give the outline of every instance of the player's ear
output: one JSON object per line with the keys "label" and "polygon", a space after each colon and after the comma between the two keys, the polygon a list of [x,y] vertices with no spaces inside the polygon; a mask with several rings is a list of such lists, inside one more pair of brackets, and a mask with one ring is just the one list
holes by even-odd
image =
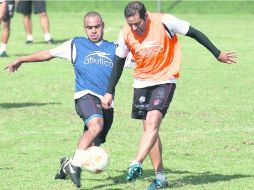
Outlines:
{"label": "player's ear", "polygon": [[146,11],[145,15],[145,19],[146,21],[148,17],[148,13]]}
{"label": "player's ear", "polygon": [[102,21],[102,29],[104,29],[104,21]]}

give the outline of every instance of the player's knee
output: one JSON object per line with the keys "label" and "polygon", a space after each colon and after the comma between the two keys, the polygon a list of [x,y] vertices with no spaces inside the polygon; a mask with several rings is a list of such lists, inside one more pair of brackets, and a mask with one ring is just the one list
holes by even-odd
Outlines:
{"label": "player's knee", "polygon": [[88,129],[90,133],[91,133],[95,136],[97,136],[103,129],[103,125],[100,124],[102,123],[97,122],[99,123],[93,123],[93,125],[89,126],[89,129]]}
{"label": "player's knee", "polygon": [[158,133],[159,128],[158,124],[157,124],[153,122],[148,122],[147,121],[146,126],[145,130],[144,128],[145,132],[154,133]]}
{"label": "player's knee", "polygon": [[43,12],[38,14],[40,15],[38,16],[43,17],[47,17],[47,13],[45,12]]}

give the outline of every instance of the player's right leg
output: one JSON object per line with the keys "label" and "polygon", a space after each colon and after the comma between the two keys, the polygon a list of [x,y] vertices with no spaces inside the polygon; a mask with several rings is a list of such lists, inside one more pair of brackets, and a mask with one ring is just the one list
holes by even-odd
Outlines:
{"label": "player's right leg", "polygon": [[[85,150],[94,143],[96,139],[103,130],[103,124],[104,124],[102,108],[97,105],[100,105],[100,99],[94,96],[88,94],[75,101],[75,106],[77,113],[83,120],[85,124],[84,132],[81,136],[78,142],[77,147],[77,148],[72,159],[67,163],[65,165],[63,169],[65,173],[69,174],[68,175],[76,186],[79,187],[81,186],[80,183],[81,168],[83,164],[84,158],[86,157],[86,153]],[[98,141],[99,142],[103,142],[103,139]]]}
{"label": "player's right leg", "polygon": [[[136,88],[135,87],[134,92],[132,107],[132,118],[135,119],[145,119],[146,117],[147,112],[146,108],[148,103],[147,102],[148,98],[149,100],[149,89],[147,88]],[[141,166],[141,160],[138,160],[136,159],[132,161],[128,169],[127,180],[128,181],[134,181],[135,179],[143,175],[143,170]]]}

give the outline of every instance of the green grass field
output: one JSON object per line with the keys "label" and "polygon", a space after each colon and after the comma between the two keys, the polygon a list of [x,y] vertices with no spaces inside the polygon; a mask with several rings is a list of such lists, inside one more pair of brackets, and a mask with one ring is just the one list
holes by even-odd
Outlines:
{"label": "green grass field", "polygon": [[[202,31],[223,51],[236,51],[239,57],[237,65],[227,65],[219,63],[206,49],[192,39],[187,37],[179,36],[183,51],[183,60],[181,72],[174,98],[161,127],[160,132],[164,150],[163,154],[165,170],[170,181],[170,189],[185,190],[252,190],[254,185],[254,90],[253,85],[254,67],[252,59],[254,52],[254,27],[253,2],[225,2],[224,9],[220,7],[213,11],[209,8],[214,3],[200,4],[188,1],[178,5],[171,11],[177,16],[188,21],[195,27]],[[52,48],[57,45],[45,45],[37,16],[33,16],[34,45],[24,45],[25,38],[21,15],[16,14],[13,19],[11,36],[8,46],[9,58],[0,58],[1,71],[0,78],[0,190],[69,190],[75,188],[70,180],[62,181],[54,181],[54,176],[59,167],[59,160],[63,155],[71,156],[74,150],[79,136],[82,132],[82,122],[75,112],[73,100],[74,78],[72,65],[66,61],[58,59],[42,63],[29,63],[20,68],[19,72],[9,75],[3,70],[6,64],[17,57],[39,50]],[[115,120],[107,140],[103,147],[109,152],[111,160],[110,167],[104,173],[96,175],[83,171],[82,176],[82,190],[143,190],[149,185],[154,176],[152,167],[148,158],[143,162],[144,176],[134,183],[126,183],[125,179],[128,165],[136,153],[142,129],[141,122],[130,118],[132,95],[132,69],[125,69],[117,88],[115,106]],[[84,36],[82,18],[85,12],[89,10],[96,10],[102,13],[106,24],[105,39],[115,41],[120,28],[124,22],[122,12],[123,6],[118,1],[112,9],[107,3],[102,7],[97,3],[89,2],[83,7],[78,6],[80,2],[74,3],[65,10],[57,2],[50,2],[49,12],[52,35],[59,43],[75,36]],[[185,7],[184,3],[188,3],[191,10],[184,14]],[[155,3],[147,2],[152,10],[156,10]],[[53,11],[55,5],[59,5],[57,11]],[[165,12],[166,6],[163,0]]]}

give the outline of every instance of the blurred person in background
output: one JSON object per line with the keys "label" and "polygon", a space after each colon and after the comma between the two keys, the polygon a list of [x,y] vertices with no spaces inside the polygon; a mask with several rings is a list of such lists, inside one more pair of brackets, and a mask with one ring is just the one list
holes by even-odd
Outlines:
{"label": "blurred person in background", "polygon": [[8,41],[10,36],[11,24],[11,18],[13,17],[14,11],[15,1],[13,0],[7,0],[6,2],[6,6],[2,20],[2,25],[1,23],[2,28],[1,35],[0,55],[0,57],[7,57],[6,50]]}
{"label": "blurred person in background", "polygon": [[44,34],[44,41],[46,44],[50,44],[54,42],[53,41],[50,32],[50,27],[49,20],[48,16],[46,12],[46,1],[44,0],[18,0],[17,5],[17,12],[23,14],[24,18],[23,17],[24,26],[26,34],[26,44],[31,44],[33,43],[32,24],[32,20],[31,16],[32,12],[32,8],[33,8],[34,14],[39,14],[40,20],[40,24]]}
{"label": "blurred person in background", "polygon": [[6,1],[4,0],[0,0],[0,25],[2,20],[2,19],[5,13],[6,7]]}

